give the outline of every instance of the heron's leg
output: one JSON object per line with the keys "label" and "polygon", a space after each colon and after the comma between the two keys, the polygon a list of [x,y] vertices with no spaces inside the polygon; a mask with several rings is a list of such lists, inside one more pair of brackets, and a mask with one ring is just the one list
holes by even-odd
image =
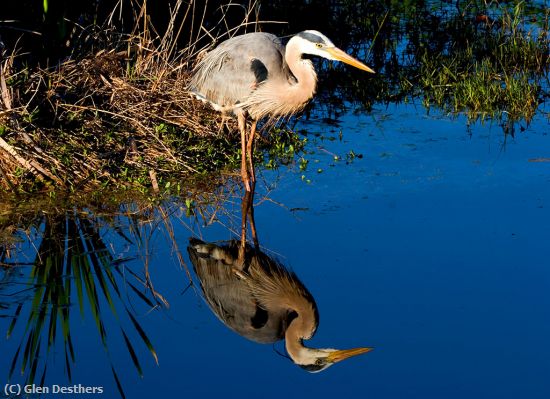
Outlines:
{"label": "heron's leg", "polygon": [[246,249],[246,219],[242,221],[241,226],[242,229],[241,234],[241,239],[239,244],[238,255],[236,265],[238,265],[241,270],[244,268]]}
{"label": "heron's leg", "polygon": [[247,211],[248,215],[248,219],[250,226],[252,238],[254,245],[256,249],[259,249],[259,243],[257,235],[257,232],[255,224],[254,213],[254,207],[253,203],[255,190],[255,182],[253,182],[252,185],[252,191],[250,192],[250,196],[248,209]]}
{"label": "heron's leg", "polygon": [[[250,214],[250,208],[252,207],[253,195],[253,191],[245,191],[241,204],[241,237],[239,249],[238,254],[238,263],[241,269],[244,270],[246,266],[245,263],[246,249],[247,235],[246,231],[247,225],[247,220]],[[253,230],[253,237],[255,234],[255,227]],[[254,183],[252,183],[252,190],[254,189]]]}
{"label": "heron's leg", "polygon": [[245,247],[247,239],[246,236],[246,231],[248,211],[249,203],[250,191],[246,191],[242,199],[241,206],[241,247]]}
{"label": "heron's leg", "polygon": [[250,128],[250,134],[247,141],[247,154],[249,165],[250,177],[252,182],[255,182],[254,164],[253,155],[253,145],[255,133],[256,131],[257,121],[253,121]]}
{"label": "heron's leg", "polygon": [[245,188],[248,193],[250,190],[250,181],[248,172],[247,167],[246,157],[247,151],[246,153],[247,148],[246,143],[247,142],[246,137],[246,122],[245,117],[243,113],[238,113],[237,118],[238,116],[238,125],[241,135],[241,174]]}

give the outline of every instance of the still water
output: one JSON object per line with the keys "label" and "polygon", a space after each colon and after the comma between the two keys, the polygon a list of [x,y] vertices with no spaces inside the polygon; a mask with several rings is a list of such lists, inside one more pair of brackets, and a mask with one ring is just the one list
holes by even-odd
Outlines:
{"label": "still water", "polygon": [[[30,265],[3,272],[0,377],[3,389],[16,356],[11,383],[23,383],[22,358],[33,322],[27,323],[32,305],[47,314],[34,383],[45,387],[78,385],[103,388],[100,397],[119,397],[114,370],[126,397],[215,397],[488,398],[550,398],[550,244],[550,128],[547,116],[539,114],[530,125],[517,125],[515,136],[505,135],[498,123],[468,125],[465,118],[426,113],[420,105],[377,106],[369,115],[348,113],[329,125],[320,117],[300,121],[297,129],[307,130],[306,167],[297,155],[295,164],[272,170],[260,170],[254,203],[256,229],[262,251],[295,272],[317,303],[320,324],[314,337],[304,343],[317,348],[375,347],[371,352],[344,361],[318,374],[307,373],[285,357],[285,343],[261,344],[245,339],[223,325],[205,302],[186,250],[191,236],[213,243],[239,237],[241,216],[240,191],[224,194],[205,215],[190,215],[184,204],[167,204],[150,213],[148,218],[121,216],[89,227],[105,246],[99,249],[118,261],[108,261],[113,276],[93,267],[95,286],[82,278],[80,303],[76,281],[72,281],[69,301],[62,308],[71,312],[67,327],[59,321],[53,345],[47,345],[52,299],[32,304],[37,287],[28,291]],[[20,245],[17,261],[33,262],[45,226]],[[142,287],[147,272],[157,296]],[[73,363],[65,336],[70,333],[74,359]],[[18,318],[11,332],[10,325],[21,303]],[[129,207],[128,215],[140,214],[138,207]],[[45,365],[48,369],[43,384],[39,384]],[[96,296],[97,308],[87,298]],[[104,275],[105,291],[98,276]],[[196,282],[190,288],[189,275]]]}

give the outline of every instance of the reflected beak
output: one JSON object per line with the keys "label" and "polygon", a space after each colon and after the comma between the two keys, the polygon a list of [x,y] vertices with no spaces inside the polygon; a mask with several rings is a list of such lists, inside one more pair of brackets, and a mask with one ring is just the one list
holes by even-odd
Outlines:
{"label": "reflected beak", "polygon": [[367,347],[365,348],[357,348],[345,350],[338,350],[329,354],[327,358],[329,361],[334,363],[339,362],[348,358],[362,354],[370,351],[374,348]]}
{"label": "reflected beak", "polygon": [[335,59],[353,66],[357,68],[371,73],[375,73],[375,71],[360,61],[349,55],[340,49],[336,47],[329,47],[324,50],[331,55]]}

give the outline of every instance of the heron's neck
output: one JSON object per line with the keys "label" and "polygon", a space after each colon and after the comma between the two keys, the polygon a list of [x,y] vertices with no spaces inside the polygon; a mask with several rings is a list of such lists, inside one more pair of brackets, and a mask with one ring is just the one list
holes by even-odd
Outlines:
{"label": "heron's neck", "polygon": [[314,69],[312,62],[309,60],[302,58],[302,54],[299,49],[298,42],[296,42],[291,39],[286,46],[285,55],[285,59],[290,70],[298,82],[290,88],[294,91],[294,95],[300,98],[301,101],[305,102],[311,99],[315,93],[317,82],[317,75]]}
{"label": "heron's neck", "polygon": [[285,344],[287,352],[292,359],[297,364],[304,364],[304,357],[308,357],[307,355],[311,349],[303,346],[303,339],[310,339],[315,332],[317,325],[317,321],[315,320],[313,312],[305,312],[301,315],[299,315],[291,321],[285,332]]}

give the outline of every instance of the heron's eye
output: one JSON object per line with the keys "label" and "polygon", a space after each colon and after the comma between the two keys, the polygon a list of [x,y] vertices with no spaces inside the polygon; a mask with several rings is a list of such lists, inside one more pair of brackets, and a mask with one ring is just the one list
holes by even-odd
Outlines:
{"label": "heron's eye", "polygon": [[320,43],[316,43],[316,47],[318,48],[322,48],[323,46],[324,45]]}

